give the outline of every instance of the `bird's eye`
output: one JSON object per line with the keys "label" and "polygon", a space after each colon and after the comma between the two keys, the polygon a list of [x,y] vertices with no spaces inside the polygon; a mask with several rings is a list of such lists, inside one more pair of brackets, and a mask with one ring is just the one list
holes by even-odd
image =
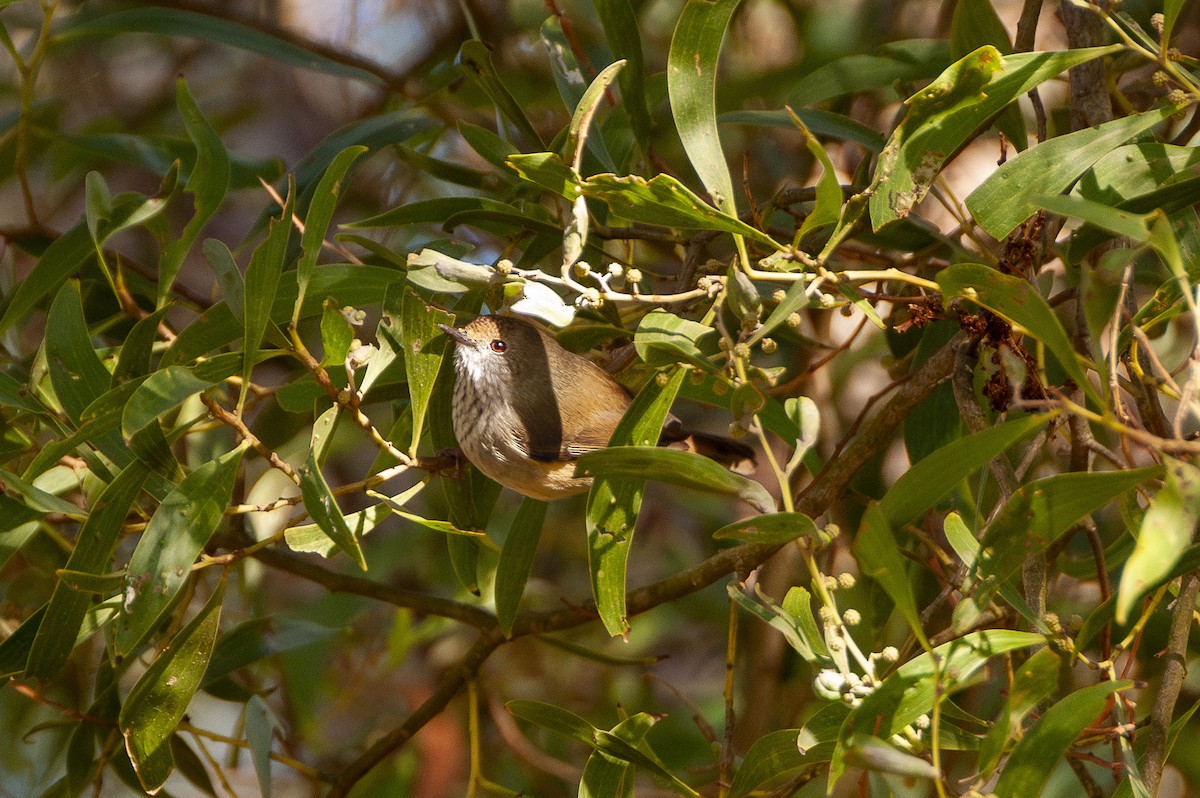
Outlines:
{"label": "bird's eye", "polygon": [[493,352],[500,353],[504,353],[507,348],[507,344],[502,339],[493,339],[490,344],[490,348]]}

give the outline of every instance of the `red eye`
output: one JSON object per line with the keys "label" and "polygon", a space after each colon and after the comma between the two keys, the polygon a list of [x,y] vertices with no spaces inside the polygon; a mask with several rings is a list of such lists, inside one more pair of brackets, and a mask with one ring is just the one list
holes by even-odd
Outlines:
{"label": "red eye", "polygon": [[502,339],[493,339],[490,344],[490,347],[493,352],[500,353],[504,353],[507,348],[507,344]]}

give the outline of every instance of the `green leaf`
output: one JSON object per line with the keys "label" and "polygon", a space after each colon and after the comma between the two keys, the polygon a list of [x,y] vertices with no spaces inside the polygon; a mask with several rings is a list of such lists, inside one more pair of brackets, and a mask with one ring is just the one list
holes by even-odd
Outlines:
{"label": "green leaf", "polygon": [[979,753],[980,773],[989,776],[999,762],[1007,743],[1023,733],[1022,723],[1037,706],[1057,689],[1062,661],[1060,656],[1048,646],[1038,651],[1022,664],[1016,667],[1004,707],[981,744]]}
{"label": "green leaf", "polygon": [[762,513],[774,512],[775,501],[761,483],[732,472],[709,458],[692,452],[653,446],[616,446],[587,453],[578,458],[576,475],[609,478],[622,478],[638,480],[655,480],[679,486],[736,497]]}
{"label": "green leaf", "polygon": [[806,147],[815,160],[821,165],[822,173],[816,185],[816,197],[814,209],[805,219],[796,236],[797,243],[804,241],[814,234],[818,234],[835,225],[839,221],[843,199],[841,186],[832,163],[820,142],[809,130],[800,117],[792,109],[786,108],[794,124],[803,135]]}
{"label": "green leaf", "polygon": [[85,260],[96,252],[85,220],[81,220],[75,226],[54,240],[41,255],[30,273],[15,288],[0,320],[0,334],[16,324],[26,322],[30,311],[46,297],[55,292],[69,276],[78,271]]}
{"label": "green leaf", "polygon": [[[620,176],[609,174],[598,174],[590,177],[581,184],[584,196],[603,200],[616,216],[631,221],[673,228],[714,230],[743,236],[772,249],[780,250],[784,249],[769,236],[743,222],[733,214],[714,208],[692,192],[676,178],[663,174],[658,175],[648,181],[638,175]],[[521,163],[515,157],[513,163]]]}
{"label": "green leaf", "polygon": [[57,399],[69,418],[78,423],[84,409],[93,401],[107,391],[112,378],[93,348],[83,311],[79,282],[70,280],[62,286],[55,298],[46,321],[45,347],[51,382]]}
{"label": "green leaf", "polygon": [[351,558],[363,571],[367,571],[367,563],[358,541],[347,522],[321,471],[316,447],[310,449],[305,466],[299,471],[301,495],[306,509],[322,532]]}
{"label": "green leaf", "polygon": [[846,94],[855,94],[874,89],[891,87],[894,83],[918,80],[938,74],[953,61],[948,41],[938,39],[914,39],[886,43],[870,55],[851,55],[831,61],[810,73],[795,84],[788,96],[788,105],[806,107]]}
{"label": "green leaf", "polygon": [[[594,481],[587,499],[586,520],[591,584],[599,615],[610,635],[626,635],[629,628],[626,612],[626,583],[627,559],[641,503],[644,481],[637,478],[615,479],[599,478]],[[685,371],[679,368],[664,386],[655,379],[648,381],[629,406],[610,439],[610,446],[644,445],[657,442],[665,419],[684,380]]]}
{"label": "green leaf", "polygon": [[287,257],[295,202],[295,191],[290,188],[280,217],[269,222],[267,237],[253,252],[245,273],[245,307],[243,345],[244,360],[243,373],[243,382],[238,402],[239,409],[243,406],[248,393],[259,347],[269,324],[284,264]]}
{"label": "green leaf", "polygon": [[[288,528],[285,532],[285,543],[294,551],[305,553],[315,553],[327,558],[338,550],[338,546],[317,522]],[[343,517],[354,539],[360,539],[377,527],[383,520],[393,513],[389,505],[381,503]]]}
{"label": "green leaf", "polygon": [[[872,188],[870,208],[873,227],[876,231],[889,222],[905,216],[924,196],[946,162],[956,154],[978,130],[1007,106],[1043,82],[1070,68],[1115,51],[1116,46],[1059,52],[1014,54],[1002,57],[995,47],[984,46],[953,64],[935,82],[906,100],[908,111],[881,154]],[[1045,193],[1062,188],[1051,186]]]}
{"label": "green leaf", "polygon": [[[360,307],[377,305],[390,286],[405,283],[405,274],[397,269],[367,265],[327,264],[316,271],[310,284],[303,317],[317,316],[322,312],[323,297],[335,295],[345,304]],[[160,367],[175,364],[184,364],[230,344],[242,336],[245,327],[243,318],[234,316],[226,303],[219,303],[205,311],[205,323],[190,325],[182,329],[160,362]],[[296,294],[295,270],[281,274],[274,302],[269,308],[269,320],[278,324],[286,324],[291,317]]]}
{"label": "green leaf", "polygon": [[271,798],[271,762],[270,757],[274,731],[280,726],[270,709],[261,696],[256,694],[246,703],[244,724],[246,739],[250,749],[251,757],[260,787],[260,795],[264,798]]}
{"label": "green leaf", "polygon": [[721,146],[716,117],[715,102],[716,75],[720,51],[726,28],[740,0],[690,0],[682,11],[672,36],[667,65],[668,88],[672,113],[685,152],[717,208],[730,217],[736,218],[738,214],[729,171]]}
{"label": "green leaf", "polygon": [[922,715],[932,711],[934,700],[940,700],[966,685],[974,674],[992,659],[1014,650],[1044,644],[1045,638],[1038,634],[1006,630],[985,630],[969,634],[924,653],[901,666],[849,713],[838,734],[838,746],[831,761],[828,784],[831,790],[846,769],[844,749],[847,740],[857,734],[868,734],[887,740]]}
{"label": "green leaf", "polygon": [[1150,238],[1149,220],[1146,215],[1135,214],[1117,209],[1105,204],[1069,194],[1053,194],[1038,199],[1039,206],[1059,215],[1077,218],[1120,235],[1128,237],[1140,243],[1146,243]]}
{"label": "green leaf", "polygon": [[454,315],[426,304],[417,293],[410,288],[405,288],[400,304],[399,329],[404,351],[404,364],[408,382],[412,416],[413,436],[409,446],[409,455],[415,456],[424,426],[435,384],[445,356],[447,339],[437,325],[442,324],[453,325]]}
{"label": "green leaf", "polygon": [[302,68],[379,84],[380,78],[368,71],[324,57],[306,48],[266,33],[217,16],[170,8],[146,7],[122,10],[96,17],[72,15],[64,26],[56,31],[55,41],[66,42],[83,38],[110,39],[115,36],[134,32],[206,40],[264,55],[271,59]]}
{"label": "green leaf", "polygon": [[171,606],[191,575],[191,567],[224,518],[246,446],[243,445],[194,469],[164,499],[151,518],[131,557],[127,569],[123,615],[117,628],[115,648],[123,656],[129,655]]}
{"label": "green leaf", "polygon": [[1164,120],[1178,110],[1175,106],[1167,105],[1150,111],[1125,117],[1051,139],[1029,149],[1004,164],[966,198],[966,205],[982,228],[996,239],[1004,238],[1038,209],[1038,199],[1045,195],[1065,190],[1081,175],[1106,154]]}
{"label": "green leaf", "polygon": [[118,724],[124,737],[127,751],[143,788],[152,794],[160,790],[175,766],[169,740],[186,712],[205,672],[218,633],[220,612],[224,595],[224,581],[202,609],[174,638],[137,681],[121,708]]}
{"label": "green leaf", "polygon": [[[634,784],[633,766],[603,751],[596,750],[589,757],[580,780],[578,798],[634,798],[633,790]],[[635,748],[641,745],[646,734],[657,722],[654,717],[645,713],[638,713],[623,720],[612,729],[612,734]]]}
{"label": "green leaf", "polygon": [[627,62],[628,66],[621,73],[618,78],[621,91],[622,104],[627,114],[636,139],[644,152],[648,149],[652,124],[647,108],[645,77],[646,68],[637,16],[629,0],[594,0],[593,5],[603,28],[606,40],[615,58]]}
{"label": "green leaf", "polygon": [[533,144],[540,150],[545,150],[544,142],[526,115],[520,103],[514,98],[505,85],[505,80],[497,71],[491,57],[491,51],[483,42],[476,39],[470,39],[462,44],[458,54],[457,64],[465,76],[482,90],[490,98],[502,115],[506,118]]}
{"label": "green leaf", "polygon": [[497,616],[502,630],[506,636],[510,636],[526,583],[532,567],[545,516],[546,503],[526,497],[523,501],[511,524],[500,554],[496,569],[494,595]]}
{"label": "green leaf", "polygon": [[543,23],[541,30],[542,41],[550,56],[551,71],[566,106],[573,111],[563,150],[577,172],[581,167],[584,145],[588,148],[592,155],[606,170],[615,171],[617,167],[601,135],[589,135],[596,112],[625,63],[619,60],[602,69],[585,89],[584,71],[576,60],[559,19],[552,16]]}
{"label": "green leaf", "polygon": [[839,728],[849,710],[835,703],[821,709],[800,729],[784,729],[767,733],[753,743],[743,759],[730,787],[729,798],[744,798],[756,791],[781,785],[807,767],[829,760]]}
{"label": "green leaf", "polygon": [[1061,323],[1047,302],[1030,283],[1014,275],[1007,275],[982,264],[963,263],[954,265],[939,272],[936,278],[946,303],[955,297],[965,297],[1022,328],[1046,346],[1073,381],[1095,399],[1099,400]]}
{"label": "green leaf", "polygon": [[356,313],[355,309],[341,307],[331,298],[326,300],[323,311],[320,326],[322,346],[321,366],[326,367],[343,367],[355,337],[355,328],[352,324],[349,317]]}
{"label": "green leaf", "polygon": [[[125,519],[148,474],[146,466],[136,459],[100,492],[88,517],[80,529],[75,546],[64,567],[70,570],[88,573],[102,573],[109,570]],[[32,677],[50,679],[63,667],[74,645],[85,616],[93,601],[88,594],[74,591],[64,582],[55,585],[45,618],[37,630],[29,656],[27,673]]]}
{"label": "green leaf", "polygon": [[[49,513],[61,514],[71,518],[83,517],[83,513],[78,506],[16,475],[0,469],[0,494],[17,504],[16,499],[20,498],[24,509],[33,513],[33,517]],[[1,515],[5,522],[12,519]]]}
{"label": "green leaf", "polygon": [[759,515],[724,526],[713,533],[713,538],[720,540],[732,540],[744,543],[765,543],[778,544],[787,543],[804,536],[816,538],[821,532],[810,517],[801,513],[782,512]]}
{"label": "green leaf", "polygon": [[154,347],[158,339],[158,329],[169,308],[163,307],[140,319],[133,325],[121,346],[117,363],[113,370],[110,386],[117,387],[123,383],[145,376],[151,372]]}
{"label": "green leaf", "polygon": [[41,626],[45,621],[48,605],[44,605],[31,614],[9,635],[0,642],[0,679],[4,679],[24,673],[30,656],[31,647]]}
{"label": "green leaf", "polygon": [[1155,494],[1146,510],[1137,538],[1137,543],[1123,570],[1118,591],[1115,617],[1118,624],[1125,625],[1136,602],[1147,592],[1163,582],[1172,571],[1193,538],[1200,519],[1200,469],[1184,461],[1164,455],[1165,481],[1163,487]]}
{"label": "green leaf", "polygon": [[192,369],[179,366],[169,366],[152,374],[137,387],[122,411],[122,433],[127,439],[152,423],[160,416],[177,407],[189,398],[215,385],[220,379],[207,379],[197,376]]}
{"label": "green leaf", "polygon": [[351,145],[337,154],[325,171],[313,194],[305,220],[305,226],[301,241],[301,255],[297,263],[297,276],[298,292],[292,322],[298,321],[306,291],[324,241],[325,235],[342,191],[342,184],[352,165],[368,148],[363,145]]}
{"label": "green leaf", "polygon": [[731,124],[774,127],[790,129],[794,128],[792,114],[799,118],[813,134],[856,143],[873,153],[879,153],[885,145],[885,140],[878,132],[844,115],[813,108],[790,108],[785,111],[746,110],[723,113],[718,118],[719,124]]}
{"label": "green leaf", "polygon": [[[163,249],[159,276],[157,306],[163,307],[184,260],[203,228],[219,207],[228,189],[231,171],[229,155],[217,134],[203,114],[181,77],[176,83],[176,102],[189,136],[195,146],[196,156],[186,183],[187,192],[194,196],[194,213],[187,223],[179,239],[169,242]],[[169,9],[155,9],[165,12]]]}
{"label": "green leaf", "polygon": [[[962,110],[991,100],[986,110],[994,113],[1014,98],[987,94],[986,88],[1003,69],[1000,52],[992,45],[985,45],[955,62],[929,85],[906,100],[907,113],[881,154],[872,185],[869,204],[873,229],[878,230],[891,221],[905,216],[925,195],[945,162],[964,142],[950,136],[961,131],[942,131],[949,117],[962,114]],[[977,126],[979,114],[969,114],[970,121]]]}
{"label": "green leaf", "polygon": [[1043,427],[1056,416],[1052,412],[1011,420],[956,440],[928,455],[907,470],[886,493],[879,506],[891,528],[896,529],[914,521],[926,510],[936,505],[953,491],[960,482],[976,470],[984,466],[1018,441]]}
{"label": "green leaf", "polygon": [[809,663],[825,665],[832,663],[822,635],[816,627],[810,607],[811,597],[803,588],[795,587],[789,591],[786,608],[778,606],[756,587],[757,601],[747,595],[734,580],[727,585],[727,592],[732,602],[753,616],[777,630],[800,656]]}
{"label": "green leaf", "polygon": [[577,715],[553,705],[536,701],[514,700],[506,704],[507,709],[515,716],[564,735],[583,743],[618,760],[632,764],[645,770],[652,775],[667,782],[671,789],[680,794],[700,798],[698,794],[658,763],[616,734],[595,727]]}
{"label": "green leaf", "polygon": [[709,358],[717,353],[719,335],[714,328],[660,310],[653,310],[641,319],[634,341],[639,358],[649,366],[671,365],[680,362],[685,362],[708,371],[715,370]]}
{"label": "green leaf", "polygon": [[1134,682],[1123,680],[1096,684],[1078,689],[1049,708],[1035,725],[1018,741],[1005,763],[994,789],[997,795],[1013,795],[1032,796],[1041,794],[1043,788],[1076,738],[1103,712],[1112,693],[1132,687]]}
{"label": "green leaf", "polygon": [[[400,226],[413,224],[442,223],[453,217],[485,211],[508,214],[519,218],[523,212],[513,205],[485,197],[438,197],[438,198],[409,203],[370,217],[345,224],[343,227],[355,229]],[[557,155],[550,153],[540,153],[534,155],[546,155],[556,158],[563,168],[569,170]],[[513,156],[513,158],[531,158],[536,156]]]}
{"label": "green leaf", "polygon": [[879,503],[868,507],[853,545],[853,549],[861,571],[880,585],[909,625],[921,645],[928,650],[930,646],[917,608],[911,580],[906,567],[906,561],[897,545],[887,513]]}
{"label": "green leaf", "polygon": [[1023,487],[1011,497],[987,529],[981,542],[982,554],[977,564],[975,576],[984,587],[980,601],[1002,583],[1029,557],[1042,552],[1084,516],[1101,508],[1110,501],[1162,472],[1161,467],[1154,466],[1135,470],[1110,472],[1077,472],[1060,474],[1033,482]]}

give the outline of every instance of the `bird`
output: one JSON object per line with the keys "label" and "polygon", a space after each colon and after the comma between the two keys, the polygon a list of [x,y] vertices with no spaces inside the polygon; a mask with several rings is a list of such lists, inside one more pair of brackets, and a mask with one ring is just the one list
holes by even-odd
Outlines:
{"label": "bird", "polygon": [[[593,479],[575,476],[575,462],[583,454],[605,448],[632,399],[628,390],[591,360],[564,349],[545,328],[514,316],[481,315],[461,327],[438,325],[454,342],[455,385],[452,402],[452,424],[464,457],[489,478],[525,496],[545,502],[587,492]],[[754,454],[750,447],[727,438],[686,431],[677,416],[668,415],[659,445],[681,442],[737,471],[753,466]]]}

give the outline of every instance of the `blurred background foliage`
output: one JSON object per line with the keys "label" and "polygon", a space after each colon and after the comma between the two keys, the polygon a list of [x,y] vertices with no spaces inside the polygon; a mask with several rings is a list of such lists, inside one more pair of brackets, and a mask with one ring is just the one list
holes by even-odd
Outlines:
{"label": "blurred background foliage", "polygon": [[[0,212],[1,694],[0,795],[125,795],[162,786],[174,795],[637,795],[989,794],[1193,794],[1200,779],[1196,750],[1169,744],[1190,732],[1198,689],[1176,666],[1196,662],[1188,636],[1196,598],[1196,320],[1200,14],[1195,2],[1122,2],[1119,9],[1009,0],[751,0],[685,4],[682,0],[363,0],[143,3],[0,0]],[[433,476],[446,468],[448,371],[431,326],[443,307],[462,319],[523,297],[535,316],[574,319],[559,339],[608,363],[633,390],[680,390],[679,416],[711,432],[742,434],[771,450],[750,482],[770,491],[779,513],[754,516],[736,488],[704,492],[648,481],[626,573],[604,575],[590,554],[602,523],[582,498],[552,504],[531,544],[530,505],[476,477]],[[999,84],[1027,52],[1106,46],[1068,85],[1062,60],[1021,86]],[[351,528],[383,505],[374,489],[403,505],[358,542]],[[641,183],[595,180],[604,173],[678,179],[652,202]],[[596,610],[593,585],[642,589]],[[584,91],[618,57],[627,63],[601,94]],[[582,231],[584,268],[572,271],[562,251]],[[704,92],[720,50],[714,106]],[[586,228],[569,199],[586,192]],[[595,121],[569,132],[590,101]]]}

